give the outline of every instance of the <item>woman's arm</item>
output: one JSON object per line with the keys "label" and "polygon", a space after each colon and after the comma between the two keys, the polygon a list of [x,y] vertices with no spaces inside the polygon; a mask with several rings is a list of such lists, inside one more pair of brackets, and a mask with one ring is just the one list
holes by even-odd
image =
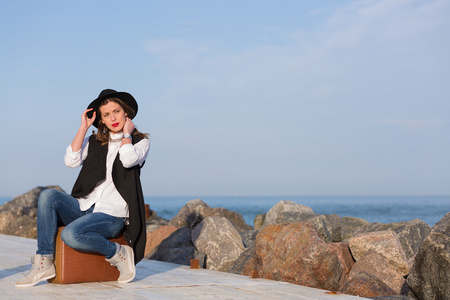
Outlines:
{"label": "woman's arm", "polygon": [[[126,116],[126,121],[123,128],[123,134],[127,134],[131,136],[132,132],[133,133],[135,126],[131,119],[127,117]],[[131,138],[123,138],[122,141],[121,146],[123,146],[127,144],[132,144],[132,142]]]}
{"label": "woman's arm", "polygon": [[94,121],[96,116],[96,112],[94,110],[92,118],[88,118],[87,113],[93,109],[87,109],[82,113],[81,118],[81,124],[77,133],[71,144],[67,147],[65,156],[64,158],[66,166],[71,167],[77,167],[81,165],[86,157],[88,148],[88,142],[89,138],[85,138],[87,131]]}
{"label": "woman's arm", "polygon": [[150,148],[150,143],[149,139],[144,138],[134,145],[130,143],[131,144],[126,144],[120,147],[119,152],[120,159],[122,163],[125,168],[129,168],[139,164],[142,165],[146,159]]}
{"label": "woman's arm", "polygon": [[68,146],[64,157],[65,165],[69,167],[74,168],[78,167],[82,165],[87,156],[89,145],[89,137],[87,137],[83,140],[81,149],[77,151],[73,151],[71,145]]}
{"label": "woman's arm", "polygon": [[[137,143],[133,145],[131,138],[123,138],[121,146],[119,152],[120,159],[122,163],[125,168],[129,168],[139,164],[139,166],[143,164],[147,157],[150,146],[150,141],[147,139],[143,139]],[[123,133],[131,135],[134,130],[135,126],[131,119],[127,117],[123,129]]]}
{"label": "woman's arm", "polygon": [[81,118],[81,124],[77,133],[71,144],[71,147],[73,152],[77,152],[82,148],[83,142],[84,139],[88,129],[93,123],[96,117],[96,113],[94,110],[92,118],[88,118],[87,113],[94,109],[90,108],[92,109],[87,109],[82,113]]}

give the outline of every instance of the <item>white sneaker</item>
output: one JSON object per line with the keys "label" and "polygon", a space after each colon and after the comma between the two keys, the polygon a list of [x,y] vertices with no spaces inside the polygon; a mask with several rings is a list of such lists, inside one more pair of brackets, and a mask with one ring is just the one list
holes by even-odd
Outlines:
{"label": "white sneaker", "polygon": [[39,253],[31,257],[32,269],[20,280],[15,283],[15,287],[30,287],[35,285],[42,281],[50,279],[56,276],[55,266],[53,260],[47,257],[41,256]]}
{"label": "white sneaker", "polygon": [[127,283],[133,280],[136,274],[135,266],[134,261],[134,253],[131,247],[124,245],[120,245],[119,251],[111,258],[105,260],[118,269],[120,273],[118,280],[119,283]]}

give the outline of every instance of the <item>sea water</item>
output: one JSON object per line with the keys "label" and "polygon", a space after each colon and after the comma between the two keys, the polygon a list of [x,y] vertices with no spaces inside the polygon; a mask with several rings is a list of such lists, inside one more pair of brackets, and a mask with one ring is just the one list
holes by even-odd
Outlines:
{"label": "sea water", "polygon": [[155,197],[147,196],[144,201],[160,216],[164,218],[169,219],[176,215],[181,208],[190,200],[197,198],[201,199],[211,207],[222,207],[240,213],[244,218],[247,224],[252,225],[254,219],[257,214],[267,213],[275,204],[282,200],[286,200],[310,207],[317,214],[336,214],[343,218],[344,216],[361,218],[370,222],[389,223],[395,222],[410,221],[417,218],[432,226],[441,219],[444,215],[450,211],[450,196],[286,196],[247,196],[243,197],[237,196],[215,196],[193,197]]}
{"label": "sea water", "polygon": [[[237,196],[169,197],[146,196],[145,201],[158,215],[166,219],[172,219],[188,201],[199,198],[211,207],[222,207],[240,213],[247,224],[252,225],[254,219],[257,214],[267,213],[275,204],[282,200],[286,200],[310,207],[317,214],[336,214],[342,217],[355,217],[364,219],[370,222],[389,223],[395,222],[410,221],[418,218],[432,226],[450,211],[450,196],[269,196]],[[10,197],[0,197],[0,205],[13,199]]]}

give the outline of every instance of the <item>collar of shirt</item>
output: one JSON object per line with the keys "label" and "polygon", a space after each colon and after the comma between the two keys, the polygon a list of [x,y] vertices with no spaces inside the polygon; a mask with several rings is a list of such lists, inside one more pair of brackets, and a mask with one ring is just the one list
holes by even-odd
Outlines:
{"label": "collar of shirt", "polygon": [[123,135],[123,133],[112,133],[111,131],[110,136],[110,143],[114,143],[121,142]]}

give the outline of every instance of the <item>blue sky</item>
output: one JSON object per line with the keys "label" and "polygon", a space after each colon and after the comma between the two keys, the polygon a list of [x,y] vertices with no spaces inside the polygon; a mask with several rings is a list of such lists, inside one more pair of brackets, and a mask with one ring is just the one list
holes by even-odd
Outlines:
{"label": "blue sky", "polygon": [[450,0],[410,1],[401,0],[353,1],[73,1],[0,1],[0,72],[3,131],[0,172],[0,196],[16,196],[40,185],[60,185],[69,193],[79,171],[65,167],[63,160],[65,149],[77,131],[84,108],[105,88],[130,92],[139,102],[139,113],[134,122],[140,130],[151,134],[152,147],[141,177],[145,196],[176,195],[188,196],[229,195],[449,195],[448,172],[450,168],[450,138],[449,133],[450,83]]}

